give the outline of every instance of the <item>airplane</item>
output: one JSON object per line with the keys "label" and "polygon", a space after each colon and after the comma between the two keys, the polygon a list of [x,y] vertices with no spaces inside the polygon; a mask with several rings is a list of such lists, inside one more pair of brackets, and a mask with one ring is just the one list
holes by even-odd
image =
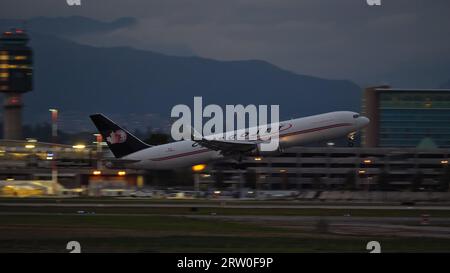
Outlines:
{"label": "airplane", "polygon": [[[259,156],[262,152],[258,151],[261,143],[256,140],[243,140],[212,138],[207,136],[203,136],[155,146],[148,145],[118,125],[102,114],[89,115],[116,159],[110,161],[109,167],[118,166],[134,169],[159,170],[189,167],[200,164],[204,164],[226,158],[238,156],[240,161],[242,156],[251,155]],[[329,140],[347,135],[351,140],[355,133],[369,124],[369,119],[355,112],[347,111],[338,111],[279,122],[279,147],[278,152],[283,152],[286,148],[302,145],[313,142]],[[240,134],[240,130],[236,130],[232,135]]]}

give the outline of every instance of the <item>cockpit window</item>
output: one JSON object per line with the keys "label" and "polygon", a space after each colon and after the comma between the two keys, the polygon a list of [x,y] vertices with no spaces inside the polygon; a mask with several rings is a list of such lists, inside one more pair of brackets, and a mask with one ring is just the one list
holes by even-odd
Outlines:
{"label": "cockpit window", "polygon": [[355,118],[355,119],[360,117],[360,115],[359,114],[355,114],[354,113],[353,118]]}

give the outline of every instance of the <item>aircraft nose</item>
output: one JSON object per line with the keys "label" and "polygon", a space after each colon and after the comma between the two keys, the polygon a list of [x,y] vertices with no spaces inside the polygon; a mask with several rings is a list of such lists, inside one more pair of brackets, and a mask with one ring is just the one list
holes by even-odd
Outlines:
{"label": "aircraft nose", "polygon": [[362,116],[358,118],[358,124],[361,128],[366,126],[370,123],[370,119],[366,117]]}

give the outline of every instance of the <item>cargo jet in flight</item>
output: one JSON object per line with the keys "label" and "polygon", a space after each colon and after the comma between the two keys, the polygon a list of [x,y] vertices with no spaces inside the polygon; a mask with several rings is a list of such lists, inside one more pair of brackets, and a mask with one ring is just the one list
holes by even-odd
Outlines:
{"label": "cargo jet in flight", "polygon": [[[116,159],[111,161],[112,166],[120,166],[132,169],[146,169],[150,170],[161,169],[170,169],[193,166],[229,157],[237,156],[241,158],[247,155],[260,155],[264,154],[259,150],[260,142],[254,140],[212,139],[207,136],[203,136],[156,146],[152,146],[145,143],[101,114],[95,114],[90,116],[92,120]],[[369,119],[355,112],[339,111],[279,122],[279,146],[278,153],[289,147],[302,145],[313,142],[329,140],[345,136],[350,136],[370,123]]]}

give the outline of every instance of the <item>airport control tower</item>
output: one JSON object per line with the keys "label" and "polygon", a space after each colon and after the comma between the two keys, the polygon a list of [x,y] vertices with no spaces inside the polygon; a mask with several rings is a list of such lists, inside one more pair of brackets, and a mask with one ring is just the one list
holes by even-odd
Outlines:
{"label": "airport control tower", "polygon": [[22,139],[22,110],[23,106],[22,99],[22,94],[32,90],[32,52],[31,48],[27,46],[29,39],[28,35],[21,29],[13,29],[2,34],[0,38],[0,92],[5,93],[3,116],[3,124],[4,128],[3,139]]}

